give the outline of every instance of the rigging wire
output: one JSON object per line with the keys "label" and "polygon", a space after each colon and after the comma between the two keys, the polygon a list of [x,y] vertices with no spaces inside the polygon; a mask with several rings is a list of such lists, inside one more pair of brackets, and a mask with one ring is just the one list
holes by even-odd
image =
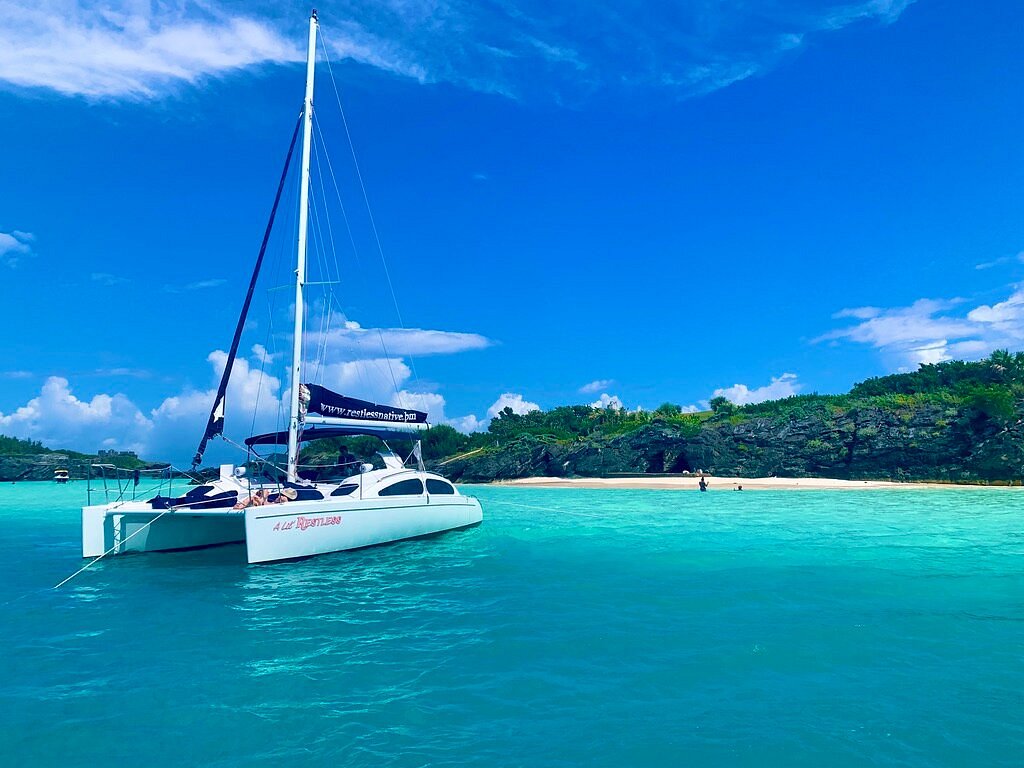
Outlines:
{"label": "rigging wire", "polygon": [[[317,119],[314,119],[314,125],[316,136],[319,140],[324,152],[324,157],[327,163],[328,168],[343,217],[355,260],[359,264],[360,260],[358,248],[356,244],[347,213],[336,177],[324,137]],[[326,198],[326,192],[324,191],[325,200]]]}
{"label": "rigging wire", "polygon": [[[400,327],[404,330],[405,326],[400,309],[378,231],[372,211],[358,161],[351,134],[327,49],[326,38],[321,27],[320,40],[335,96],[348,142],[354,166],[378,252],[380,256]],[[418,380],[413,354],[408,354],[414,380]]]}
{"label": "rigging wire", "polygon": [[[333,187],[344,217],[346,228],[355,257],[358,263],[358,250],[345,209],[340,190],[327,147],[322,131],[314,113],[314,124],[332,180]],[[400,391],[392,362],[392,358],[385,341],[382,330],[378,328],[378,334],[390,378],[392,382],[396,397]],[[333,243],[333,234],[331,233],[333,248],[340,281],[340,266],[337,266],[337,253]],[[364,342],[357,335],[354,340],[357,346],[362,347]],[[365,376],[360,369],[359,374],[364,386],[368,384]],[[415,380],[416,376],[414,360],[410,354],[410,360]],[[345,316],[344,310],[339,301],[335,302],[340,313]],[[326,200],[326,192],[323,188],[321,175],[321,187]],[[392,287],[392,297],[394,301],[394,293]]]}

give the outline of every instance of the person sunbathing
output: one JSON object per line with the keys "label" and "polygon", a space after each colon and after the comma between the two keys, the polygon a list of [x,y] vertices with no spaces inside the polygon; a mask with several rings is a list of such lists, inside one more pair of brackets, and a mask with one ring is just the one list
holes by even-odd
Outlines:
{"label": "person sunbathing", "polygon": [[262,489],[257,491],[249,497],[241,500],[233,506],[234,509],[243,509],[252,506],[262,506],[268,504],[268,492]]}
{"label": "person sunbathing", "polygon": [[291,488],[284,488],[277,494],[269,498],[267,503],[274,504],[280,504],[295,500],[298,494],[296,490]]}

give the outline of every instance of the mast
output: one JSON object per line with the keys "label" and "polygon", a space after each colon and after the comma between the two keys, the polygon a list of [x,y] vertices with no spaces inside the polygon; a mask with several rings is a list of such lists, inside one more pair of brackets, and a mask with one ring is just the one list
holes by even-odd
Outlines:
{"label": "mast", "polygon": [[300,183],[300,203],[298,223],[297,260],[295,292],[295,309],[288,439],[287,480],[294,482],[298,476],[297,470],[300,424],[299,420],[303,330],[304,312],[304,285],[306,278],[306,266],[309,192],[310,186],[310,154],[316,46],[317,14],[315,8],[310,15],[307,57],[306,87],[303,111],[303,136]]}

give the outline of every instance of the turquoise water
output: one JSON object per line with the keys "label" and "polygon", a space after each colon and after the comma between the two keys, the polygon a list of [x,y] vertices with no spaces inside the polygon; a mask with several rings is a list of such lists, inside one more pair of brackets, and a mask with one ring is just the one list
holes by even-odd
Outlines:
{"label": "turquoise water", "polygon": [[1024,757],[1024,494],[1004,491],[697,492],[479,488],[486,522],[469,531],[288,564],[247,567],[241,548],[111,558],[57,591],[45,590],[80,567],[78,513],[83,486],[0,485],[0,520],[6,544],[0,566],[0,632],[6,657],[0,682],[0,764],[13,765],[278,766],[844,766],[1022,765]]}

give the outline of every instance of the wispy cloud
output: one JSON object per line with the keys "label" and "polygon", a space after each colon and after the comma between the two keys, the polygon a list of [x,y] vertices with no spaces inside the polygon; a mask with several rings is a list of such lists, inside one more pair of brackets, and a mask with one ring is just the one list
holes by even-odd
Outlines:
{"label": "wispy cloud", "polygon": [[578,391],[583,394],[594,394],[603,390],[606,390],[616,383],[614,379],[599,379],[590,382],[580,387]]}
{"label": "wispy cloud", "polygon": [[479,334],[462,332],[411,328],[364,328],[354,321],[345,321],[342,327],[324,333],[312,332],[305,335],[308,349],[324,348],[328,355],[352,356],[407,355],[418,356],[450,354],[466,351],[484,349],[494,344],[491,340]]}
{"label": "wispy cloud", "polygon": [[1013,256],[1005,256],[997,258],[987,262],[983,262],[975,265],[975,270],[985,270],[1011,263],[1020,263],[1024,262],[1024,252],[1021,252]]}
{"label": "wispy cloud", "polygon": [[869,345],[880,351],[893,369],[908,369],[924,363],[934,363],[952,359],[977,359],[998,348],[1024,349],[1024,284],[1011,286],[1009,296],[1004,300],[990,305],[982,304],[971,307],[969,302],[962,299],[941,300],[920,299],[907,306],[882,309],[871,307],[841,311],[835,317],[858,319],[858,323],[821,335],[814,342],[828,341],[835,343],[846,341]]}
{"label": "wispy cloud", "polygon": [[8,233],[0,232],[0,262],[12,268],[17,266],[22,258],[31,254],[31,243],[36,239],[32,233],[15,230]]}
{"label": "wispy cloud", "polygon": [[109,273],[101,272],[91,273],[91,280],[105,286],[113,286],[125,284],[130,282],[127,278]]}
{"label": "wispy cloud", "polygon": [[164,291],[170,293],[181,293],[214,288],[226,284],[226,279],[208,279],[189,283],[181,285],[173,284],[168,284],[164,286]]}
{"label": "wispy cloud", "polygon": [[33,376],[32,372],[25,370],[12,370],[8,371],[4,371],[0,372],[0,379],[7,379],[11,380],[18,379],[25,379],[32,378]]}
{"label": "wispy cloud", "polygon": [[[572,102],[602,90],[655,88],[683,97],[709,92],[762,73],[805,45],[810,38],[865,21],[887,24],[896,20],[912,0],[787,0],[769,5],[736,3],[685,3],[656,12],[625,11],[620,4],[530,0],[484,3],[454,0],[351,0],[335,14],[327,8],[321,15],[324,38],[333,57],[346,58],[422,82],[447,82],[475,90],[518,98],[537,96]],[[14,85],[91,98],[148,99],[239,70],[298,61],[303,57],[303,18],[288,4],[270,0],[143,4],[122,0],[100,5],[49,0],[0,0],[0,79]]]}
{"label": "wispy cloud", "polygon": [[125,367],[115,367],[113,368],[100,368],[92,372],[92,375],[100,377],[123,377],[141,379],[148,379],[153,378],[154,374],[151,370]]}
{"label": "wispy cloud", "polygon": [[296,39],[287,39],[267,21],[231,13],[204,2],[139,3],[126,1],[97,4],[91,2],[71,3],[58,0],[0,2],[0,79],[17,86],[48,89],[67,95],[92,97],[151,98],[180,83],[196,83],[202,79],[261,64],[294,61],[300,56]]}

